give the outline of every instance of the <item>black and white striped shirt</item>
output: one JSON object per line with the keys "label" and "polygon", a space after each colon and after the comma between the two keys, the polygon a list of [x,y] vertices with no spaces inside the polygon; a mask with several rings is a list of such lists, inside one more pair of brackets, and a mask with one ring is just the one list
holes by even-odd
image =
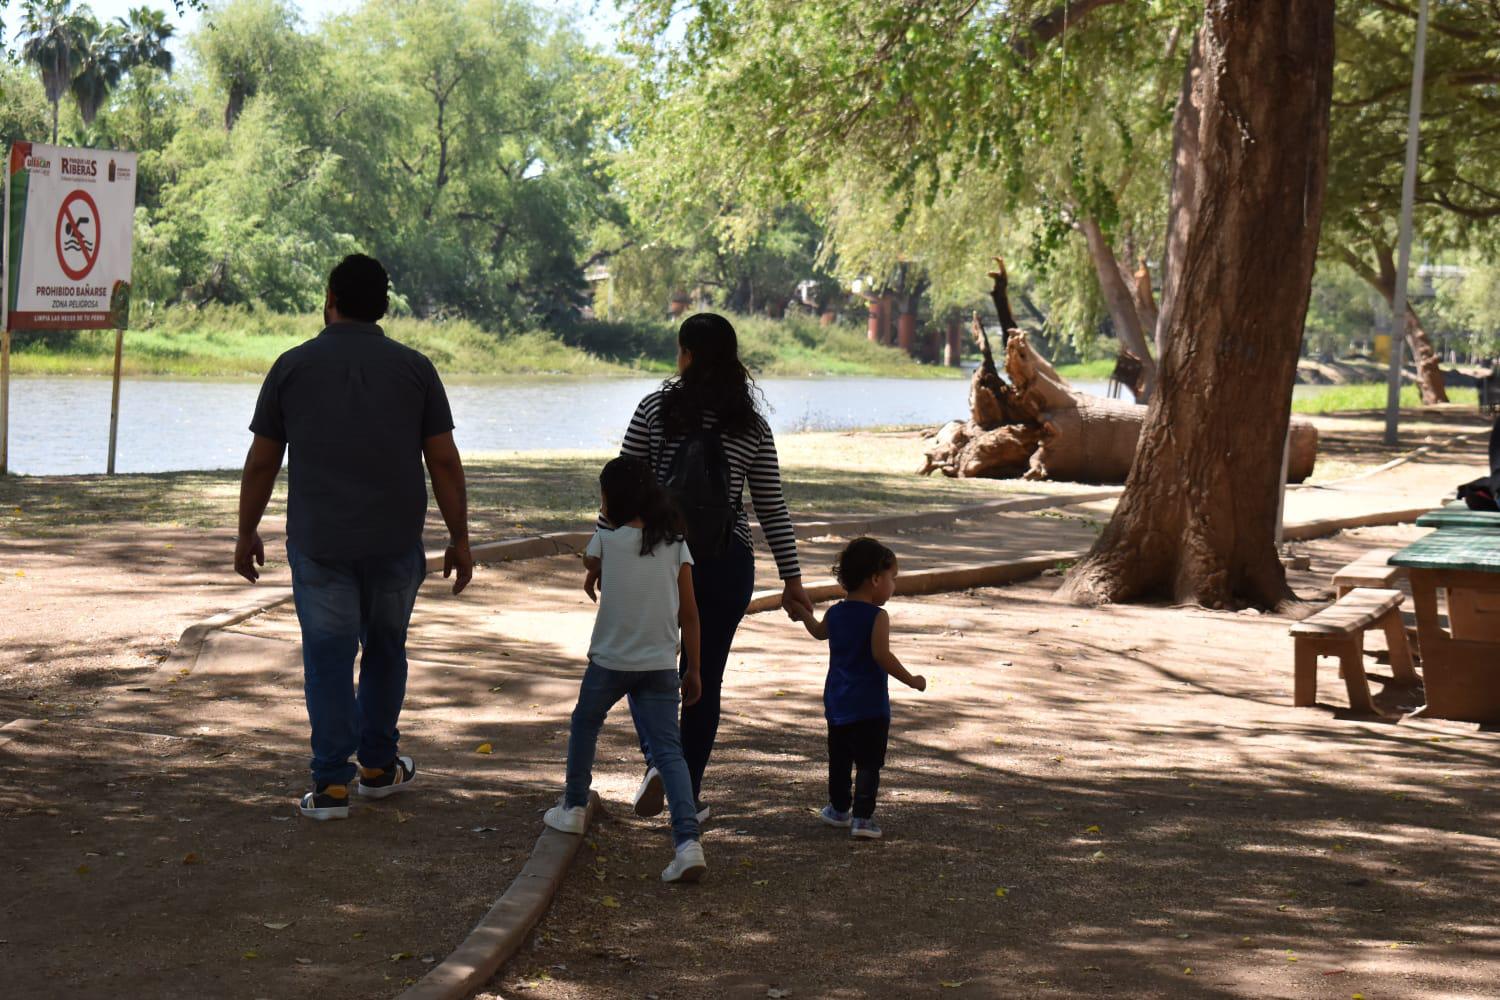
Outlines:
{"label": "black and white striped shirt", "polygon": [[[757,413],[753,429],[747,434],[722,436],[725,457],[730,469],[730,495],[739,510],[735,535],[749,548],[753,548],[750,526],[742,501],[745,485],[748,481],[754,509],[783,579],[800,576],[794,528],[783,495],[778,458],[772,433],[764,418]],[[648,461],[660,482],[665,482],[681,439],[668,439],[661,414],[662,392],[656,391],[646,396],[637,407],[624,436],[620,454]],[[710,411],[704,414],[704,429],[712,429],[718,422],[717,416]]]}

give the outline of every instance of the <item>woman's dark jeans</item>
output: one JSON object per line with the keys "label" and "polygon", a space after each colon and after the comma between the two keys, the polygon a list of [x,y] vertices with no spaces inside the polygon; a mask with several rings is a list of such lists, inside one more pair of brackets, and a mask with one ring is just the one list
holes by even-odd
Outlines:
{"label": "woman's dark jeans", "polygon": [[[722,682],[733,639],[750,602],[754,587],[754,558],[751,550],[736,539],[725,554],[715,557],[699,557],[695,552],[692,572],[700,622],[700,664],[702,695],[698,702],[681,710],[682,747],[690,774],[695,803],[700,798],[702,781],[715,742],[720,719]],[[651,763],[650,749],[645,737],[641,736],[641,747],[647,763]],[[679,666],[679,673],[686,672],[686,663],[684,659]],[[635,705],[632,697],[631,708],[634,717]],[[643,727],[637,725],[638,736]]]}

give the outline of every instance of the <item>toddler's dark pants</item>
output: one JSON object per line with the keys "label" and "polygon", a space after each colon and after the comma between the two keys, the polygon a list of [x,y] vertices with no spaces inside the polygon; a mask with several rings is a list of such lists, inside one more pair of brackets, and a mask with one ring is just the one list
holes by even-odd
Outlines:
{"label": "toddler's dark pants", "polygon": [[[829,761],[829,803],[840,812],[849,812],[852,806],[854,818],[867,819],[873,817],[879,785],[880,769],[884,766],[889,728],[889,718],[877,718],[841,725],[830,725],[828,731]],[[857,770],[851,798],[851,768]]]}

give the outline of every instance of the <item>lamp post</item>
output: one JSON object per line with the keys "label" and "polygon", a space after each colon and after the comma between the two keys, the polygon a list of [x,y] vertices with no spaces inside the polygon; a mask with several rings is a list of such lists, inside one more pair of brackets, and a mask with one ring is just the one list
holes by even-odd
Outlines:
{"label": "lamp post", "polygon": [[1409,266],[1410,262],[1413,214],[1425,63],[1426,36],[1428,21],[1428,0],[1420,0],[1415,51],[1401,208],[1398,259],[1392,310],[1393,317],[1384,442],[1394,445],[1398,440],[1399,407],[1404,356]]}

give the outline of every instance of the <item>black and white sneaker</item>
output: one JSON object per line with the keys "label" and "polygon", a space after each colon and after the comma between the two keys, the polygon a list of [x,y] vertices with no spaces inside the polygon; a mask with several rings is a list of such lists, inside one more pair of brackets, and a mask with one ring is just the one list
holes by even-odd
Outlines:
{"label": "black and white sneaker", "polygon": [[314,791],[306,793],[300,800],[299,809],[302,815],[318,821],[347,819],[349,815],[349,792],[347,784],[321,784]]}
{"label": "black and white sneaker", "polygon": [[633,802],[633,809],[636,815],[643,817],[652,817],[660,814],[664,806],[664,784],[658,768],[649,767],[644,778],[635,795]]}
{"label": "black and white sneaker", "polygon": [[358,794],[362,797],[380,799],[407,789],[416,776],[416,770],[413,758],[409,756],[399,756],[382,768],[370,768],[360,767]]}

